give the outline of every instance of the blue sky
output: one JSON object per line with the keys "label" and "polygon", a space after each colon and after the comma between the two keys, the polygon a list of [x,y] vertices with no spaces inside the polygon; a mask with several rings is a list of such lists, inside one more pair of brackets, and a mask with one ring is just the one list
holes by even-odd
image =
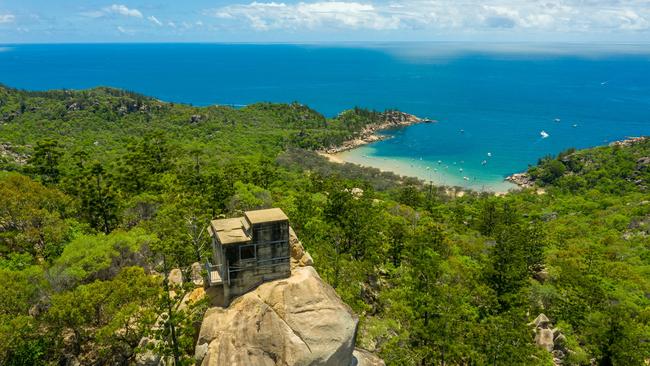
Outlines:
{"label": "blue sky", "polygon": [[647,43],[650,39],[650,0],[449,0],[416,0],[394,1],[377,0],[325,1],[242,0],[154,1],[128,0],[0,0],[0,43],[65,42],[329,42],[352,41],[511,41],[640,42]]}

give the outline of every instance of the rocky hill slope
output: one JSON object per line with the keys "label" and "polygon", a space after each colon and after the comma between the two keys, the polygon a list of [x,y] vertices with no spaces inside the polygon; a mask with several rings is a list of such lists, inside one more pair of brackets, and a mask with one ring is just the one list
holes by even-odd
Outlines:
{"label": "rocky hill slope", "polygon": [[291,235],[292,257],[292,275],[288,278],[264,283],[252,291],[236,299],[227,308],[213,307],[205,313],[196,347],[196,358],[203,366],[230,365],[312,365],[351,366],[362,365],[375,366],[384,365],[383,361],[368,352],[355,349],[358,318],[329,285],[322,281],[312,264],[311,258],[292,231]]}

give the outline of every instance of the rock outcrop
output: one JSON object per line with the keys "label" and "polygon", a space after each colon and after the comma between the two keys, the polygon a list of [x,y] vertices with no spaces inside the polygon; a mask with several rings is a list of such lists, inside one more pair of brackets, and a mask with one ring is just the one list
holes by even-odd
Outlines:
{"label": "rock outcrop", "polygon": [[0,142],[0,163],[5,162],[9,162],[14,163],[19,165],[23,165],[27,164],[29,157],[25,154],[20,153],[16,151],[15,147],[11,144],[7,142]]}
{"label": "rock outcrop", "polygon": [[328,154],[332,154],[348,150],[377,141],[389,138],[389,136],[378,134],[379,131],[390,129],[394,129],[409,126],[415,124],[426,122],[437,122],[433,120],[422,119],[414,115],[398,111],[386,111],[380,114],[381,121],[368,125],[353,139],[343,142],[341,145],[327,148],[321,151]]}
{"label": "rock outcrop", "polygon": [[365,350],[359,349],[355,349],[353,353],[353,358],[351,366],[385,366],[385,362],[373,354]]}
{"label": "rock outcrop", "polygon": [[215,307],[209,309],[204,316],[195,350],[195,357],[202,366],[231,365],[279,365],[384,366],[383,361],[367,351],[355,350],[355,346],[358,318],[329,285],[324,282],[312,266],[312,260],[291,229],[290,236],[292,273],[290,277],[265,283],[234,300],[227,308]]}
{"label": "rock outcrop", "polygon": [[[212,308],[205,315],[197,344],[197,358],[202,359],[203,366],[225,365],[350,365],[352,361],[358,318],[340,299],[333,289],[323,282],[311,266],[295,268],[291,277],[262,284],[256,289],[238,298],[227,308]],[[206,351],[205,358],[199,353]]]}
{"label": "rock outcrop", "polygon": [[558,328],[554,328],[550,320],[543,314],[539,314],[535,320],[528,325],[534,328],[534,330],[535,338],[534,338],[536,345],[551,353],[553,357],[553,361],[554,365],[562,365],[566,356],[571,351],[567,349],[567,340],[565,335]]}
{"label": "rock outcrop", "polygon": [[535,183],[527,173],[515,173],[505,178],[505,180],[515,184],[522,188],[530,188],[534,187]]}

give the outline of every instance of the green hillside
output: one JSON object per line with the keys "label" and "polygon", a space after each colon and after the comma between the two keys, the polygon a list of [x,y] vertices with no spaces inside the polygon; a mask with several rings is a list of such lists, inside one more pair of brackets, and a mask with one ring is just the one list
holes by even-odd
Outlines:
{"label": "green hillside", "polygon": [[[642,365],[650,359],[650,145],[649,139],[546,157],[528,172],[536,187],[500,197],[469,192],[459,197],[448,195],[448,190],[368,168],[329,163],[313,151],[339,144],[385,118],[383,113],[356,108],[330,119],[303,105],[258,103],[239,109],[221,106],[199,107],[168,103],[107,87],[83,91],[24,92],[0,86],[0,282],[0,365],[106,364],[128,364],[147,349],[139,341],[144,337],[156,340],[147,347],[191,365],[196,329],[206,307],[202,302],[185,309],[176,308],[179,298],[168,295],[166,275],[175,266],[189,273],[189,265],[206,257],[209,247],[200,231],[212,217],[237,215],[244,210],[275,206],[283,208],[322,276],[361,318],[357,344],[380,355],[389,365],[553,365],[553,355],[567,365]],[[532,322],[542,312],[562,336],[553,354],[536,346]],[[351,194],[353,188],[361,188],[364,194]],[[172,316],[158,318],[172,307]]]}

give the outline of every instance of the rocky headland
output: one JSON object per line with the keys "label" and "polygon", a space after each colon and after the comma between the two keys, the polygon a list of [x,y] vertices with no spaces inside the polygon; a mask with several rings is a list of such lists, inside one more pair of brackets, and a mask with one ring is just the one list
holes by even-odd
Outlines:
{"label": "rocky headland", "polygon": [[[533,188],[535,185],[535,180],[526,172],[512,174],[504,179],[515,184],[522,188]],[[622,140],[614,141],[608,144],[608,146],[613,147],[628,147],[633,145],[642,143],[649,138],[646,136],[639,137],[628,137]],[[646,165],[650,164],[650,157],[642,157],[637,162],[638,165]]]}
{"label": "rocky headland", "polygon": [[326,148],[318,152],[326,154],[333,154],[353,149],[360,146],[389,138],[390,136],[378,134],[379,131],[405,127],[420,123],[431,123],[436,121],[427,119],[423,119],[411,114],[399,111],[392,110],[381,113],[381,121],[377,123],[369,124],[359,133],[352,139],[344,142],[340,145]]}
{"label": "rocky headland", "polygon": [[534,181],[528,174],[528,173],[523,172],[525,173],[516,173],[509,176],[505,178],[505,180],[515,184],[522,188],[530,188],[534,187],[535,182]]}

